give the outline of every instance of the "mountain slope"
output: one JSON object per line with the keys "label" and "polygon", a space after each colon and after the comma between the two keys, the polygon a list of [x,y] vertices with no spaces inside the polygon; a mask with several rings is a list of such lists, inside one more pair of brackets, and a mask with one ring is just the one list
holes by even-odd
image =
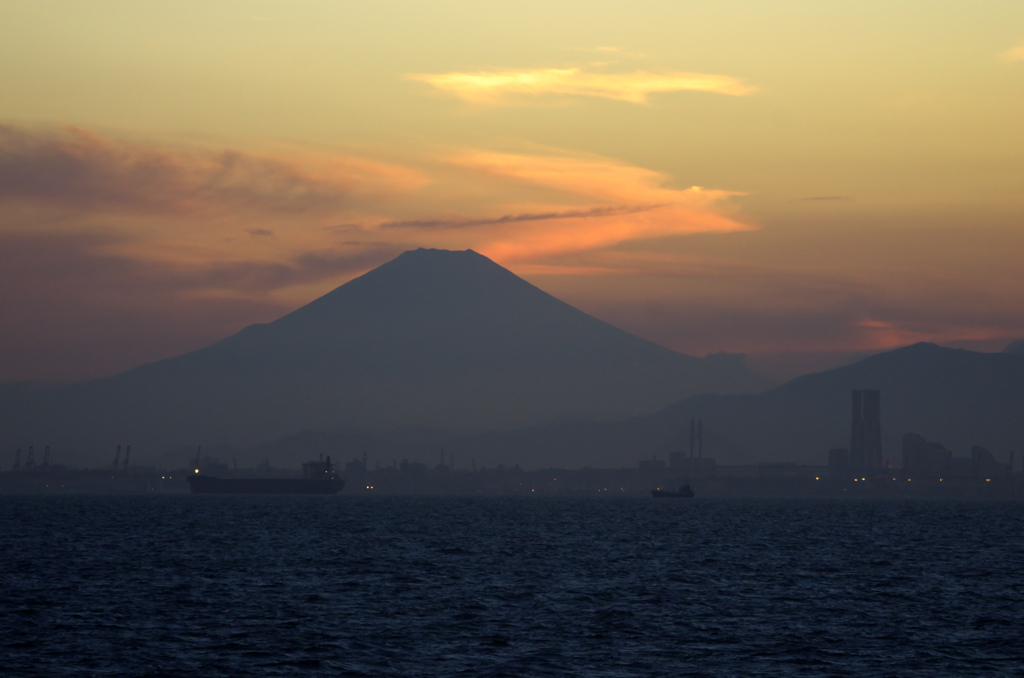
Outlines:
{"label": "mountain slope", "polygon": [[1003,352],[1013,354],[1024,354],[1024,339],[1013,342],[1004,348]]}
{"label": "mountain slope", "polygon": [[20,405],[23,422],[10,422],[21,438],[6,444],[27,445],[26,439],[64,445],[111,444],[125,440],[160,448],[204,442],[249,445],[302,431],[349,425],[373,430],[418,424],[466,431],[530,425],[566,416],[609,420],[656,410],[681,398],[701,392],[750,392],[764,387],[766,382],[736,359],[687,357],[633,336],[566,305],[475,252],[410,251],[272,323],[252,326],[208,348],[128,371],[121,375],[52,391],[41,401]]}
{"label": "mountain slope", "polygon": [[893,466],[901,462],[901,437],[910,431],[941,442],[960,456],[969,456],[971,444],[987,446],[1004,462],[1009,451],[1024,446],[1024,356],[973,352],[923,343],[868,357],[856,364],[802,377],[758,395],[702,395],[690,398],[655,414],[606,423],[569,422],[498,434],[485,434],[450,443],[445,448],[463,456],[473,450],[489,449],[493,463],[519,463],[529,467],[562,466],[630,466],[654,453],[664,459],[670,450],[686,450],[689,420],[703,419],[706,454],[725,464],[789,461],[825,465],[829,448],[850,446],[851,389],[879,389],[881,393],[883,452]]}

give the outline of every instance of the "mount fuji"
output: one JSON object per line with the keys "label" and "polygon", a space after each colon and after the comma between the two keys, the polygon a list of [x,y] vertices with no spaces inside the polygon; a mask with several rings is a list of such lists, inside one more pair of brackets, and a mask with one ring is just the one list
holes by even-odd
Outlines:
{"label": "mount fuji", "polygon": [[419,250],[408,252],[271,323],[253,325],[213,345],[177,357],[137,367],[117,376],[31,393],[6,404],[0,417],[0,445],[17,446],[49,444],[63,448],[107,450],[122,440],[156,451],[178,446],[202,444],[252,445],[302,431],[348,426],[375,431],[420,425],[462,432],[515,428],[569,418],[603,421],[650,413],[699,393],[754,393],[770,384],[743,364],[741,356],[689,357],[637,337],[563,303],[474,251]]}

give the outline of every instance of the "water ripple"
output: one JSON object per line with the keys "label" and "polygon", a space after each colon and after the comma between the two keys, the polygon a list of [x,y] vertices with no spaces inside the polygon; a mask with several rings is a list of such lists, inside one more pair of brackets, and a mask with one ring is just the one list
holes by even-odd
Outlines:
{"label": "water ripple", "polygon": [[341,497],[4,497],[0,521],[0,646],[4,675],[271,676],[859,676],[1016,676],[1024,662],[1024,582],[1016,571],[1024,555],[1024,506],[1014,503],[747,501],[652,502],[635,499],[361,498]]}

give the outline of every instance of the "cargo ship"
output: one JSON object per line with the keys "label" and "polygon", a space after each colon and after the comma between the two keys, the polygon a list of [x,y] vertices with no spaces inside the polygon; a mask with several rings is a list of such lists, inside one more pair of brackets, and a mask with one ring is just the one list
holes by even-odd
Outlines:
{"label": "cargo ship", "polygon": [[693,491],[688,484],[684,484],[676,491],[659,488],[651,491],[654,498],[692,498],[695,496]]}
{"label": "cargo ship", "polygon": [[202,474],[196,468],[196,473],[186,477],[192,494],[335,494],[344,488],[344,479],[337,477],[329,455],[325,460],[307,462],[303,464],[303,478],[220,478]]}

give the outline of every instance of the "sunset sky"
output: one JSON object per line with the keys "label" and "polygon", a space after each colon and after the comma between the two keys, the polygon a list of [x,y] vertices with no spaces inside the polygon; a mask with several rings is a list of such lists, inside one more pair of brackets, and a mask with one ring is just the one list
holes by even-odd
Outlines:
{"label": "sunset sky", "polygon": [[685,353],[746,352],[753,367],[777,378],[835,364],[842,356],[926,341],[993,351],[1024,335],[1024,13],[1021,0],[557,1],[233,0],[172,2],[5,0],[0,12],[0,380],[73,380],[106,375],[207,345],[255,322],[268,322],[411,248],[475,249],[554,295],[621,328]]}

